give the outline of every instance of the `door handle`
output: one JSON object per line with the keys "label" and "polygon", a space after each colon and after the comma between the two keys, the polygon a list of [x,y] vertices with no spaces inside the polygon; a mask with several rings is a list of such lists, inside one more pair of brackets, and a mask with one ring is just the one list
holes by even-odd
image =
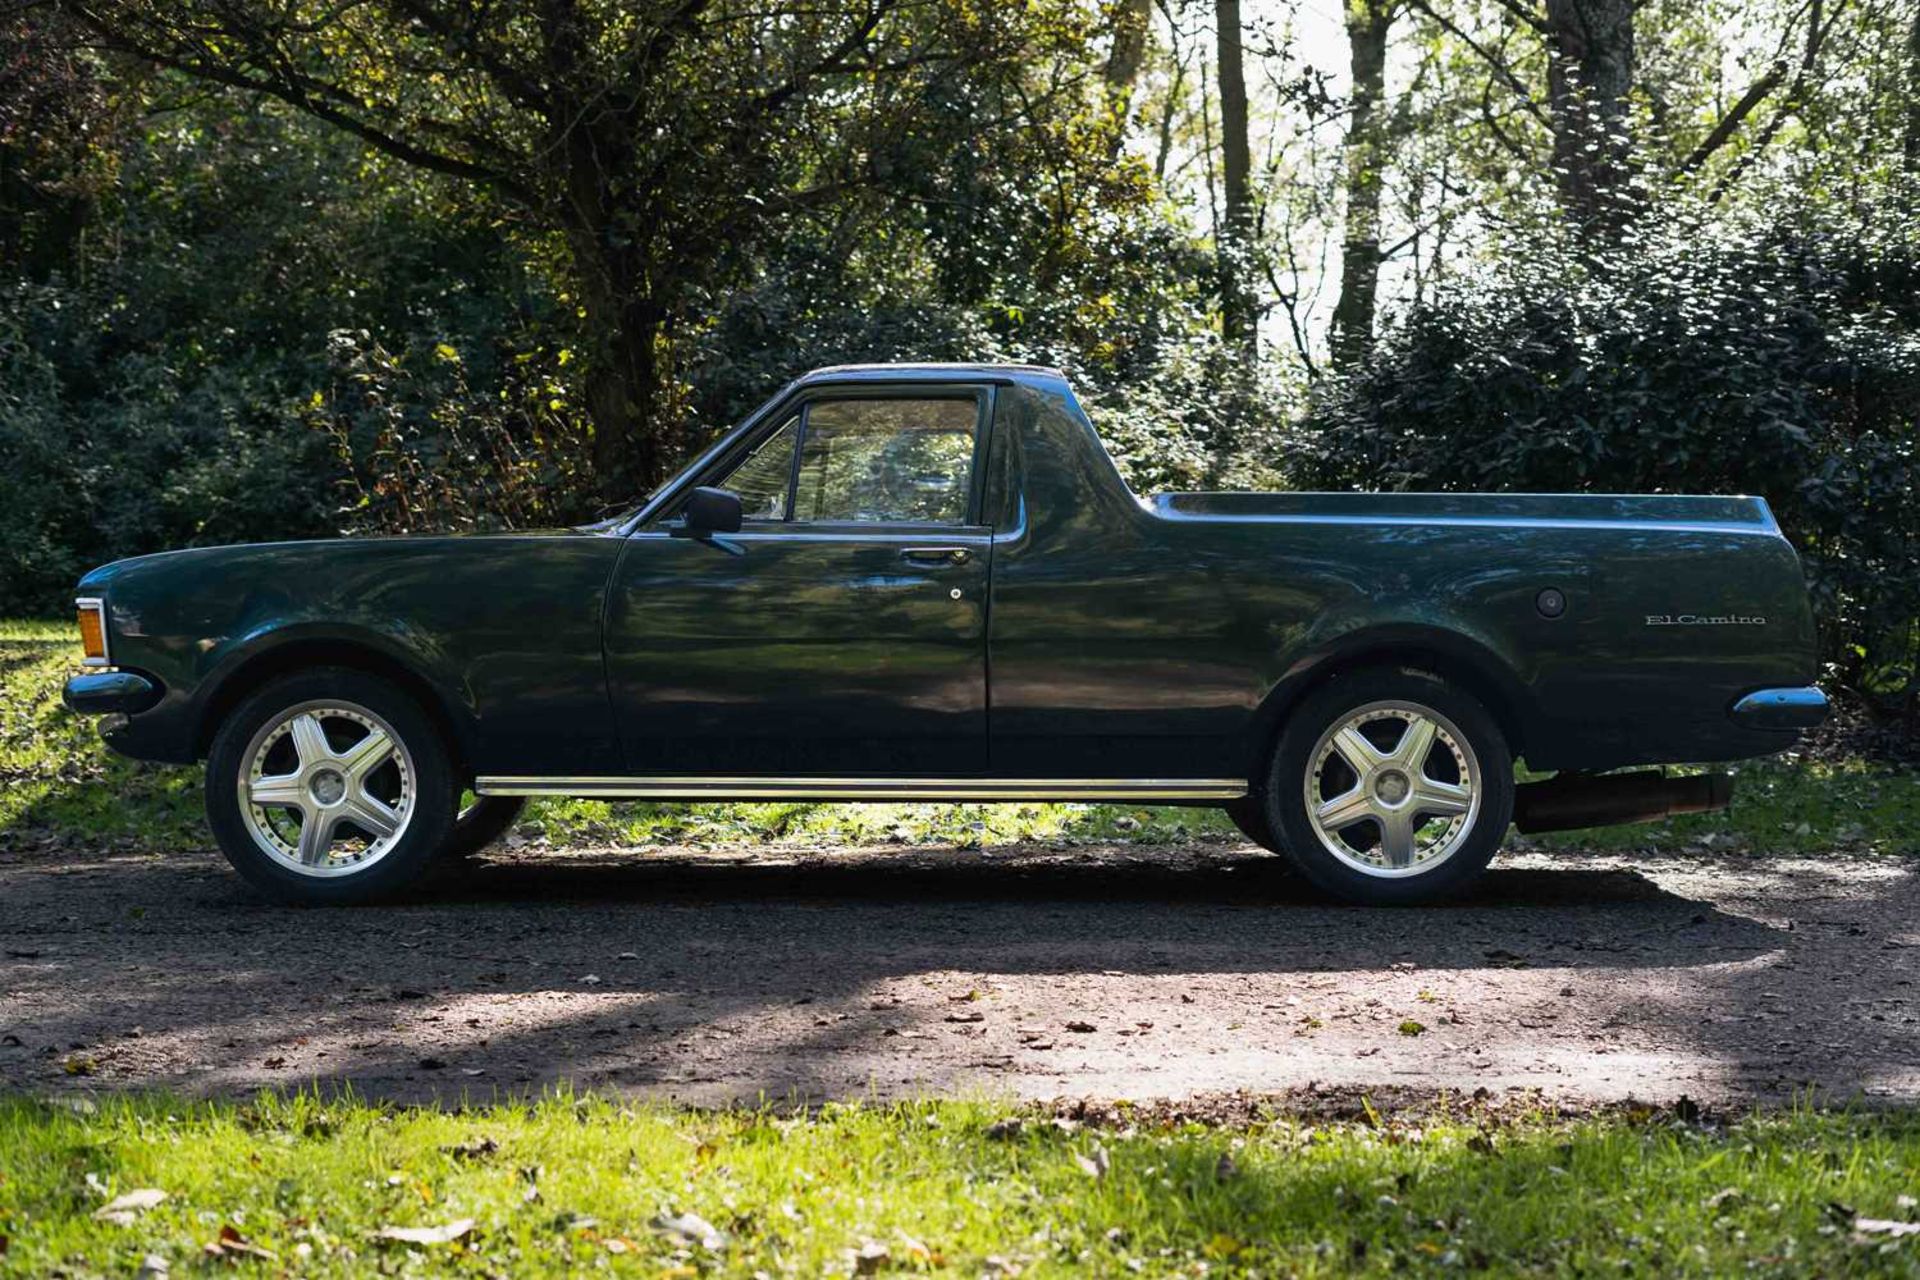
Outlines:
{"label": "door handle", "polygon": [[971,557],[971,549],[963,546],[927,546],[906,548],[901,551],[901,558],[911,563],[925,565],[944,563],[958,565],[966,563]]}

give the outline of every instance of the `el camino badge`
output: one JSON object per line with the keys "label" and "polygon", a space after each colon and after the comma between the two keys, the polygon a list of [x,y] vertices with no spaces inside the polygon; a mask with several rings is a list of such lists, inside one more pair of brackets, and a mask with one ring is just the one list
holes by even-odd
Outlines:
{"label": "el camino badge", "polygon": [[1768,622],[1764,616],[1737,615],[1700,615],[1684,613],[1670,614],[1646,615],[1645,624],[1650,627],[1657,626],[1764,626]]}

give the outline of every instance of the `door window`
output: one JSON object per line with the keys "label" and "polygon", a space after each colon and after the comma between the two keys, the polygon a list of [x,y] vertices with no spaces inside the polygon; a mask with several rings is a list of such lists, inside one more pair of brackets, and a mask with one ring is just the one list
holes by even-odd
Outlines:
{"label": "door window", "polygon": [[796,520],[826,522],[965,523],[979,416],[977,400],[969,399],[857,399],[816,401],[808,407],[791,516]]}
{"label": "door window", "polygon": [[799,416],[795,415],[744,459],[730,474],[718,483],[740,496],[743,520],[785,520],[788,515],[793,456],[799,429]]}

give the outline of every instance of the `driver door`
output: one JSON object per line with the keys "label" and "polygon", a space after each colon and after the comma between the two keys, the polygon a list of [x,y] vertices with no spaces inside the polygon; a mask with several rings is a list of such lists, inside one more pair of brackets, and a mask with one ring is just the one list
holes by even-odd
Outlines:
{"label": "driver door", "polygon": [[671,534],[672,510],[628,537],[609,602],[606,654],[614,708],[629,773],[636,777],[727,778],[818,776],[938,777],[976,775],[986,770],[986,608],[992,531],[979,523],[981,460],[992,395],[982,387],[818,387],[731,457],[721,459],[697,483],[733,489],[743,500],[741,532],[704,541]]}

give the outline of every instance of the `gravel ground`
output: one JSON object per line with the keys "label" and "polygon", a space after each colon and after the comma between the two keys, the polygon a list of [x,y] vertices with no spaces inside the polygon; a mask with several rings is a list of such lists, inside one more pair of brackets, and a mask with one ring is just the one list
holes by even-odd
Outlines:
{"label": "gravel ground", "polygon": [[348,910],[289,910],[258,904],[216,858],[11,854],[0,860],[0,1087],[50,1092],[161,1087],[220,1094],[312,1084],[398,1100],[489,1098],[562,1083],[700,1103],[883,1096],[941,1091],[1043,1098],[1186,1098],[1223,1092],[1535,1090],[1563,1102],[1778,1101],[1805,1090],[1824,1100],[1920,1101],[1920,892],[1910,863],[1886,860],[1625,859],[1528,853],[1504,858],[1473,900],[1445,908],[1386,912],[1326,906],[1246,846],[1181,849],[734,851],[510,855],[410,904]]}

